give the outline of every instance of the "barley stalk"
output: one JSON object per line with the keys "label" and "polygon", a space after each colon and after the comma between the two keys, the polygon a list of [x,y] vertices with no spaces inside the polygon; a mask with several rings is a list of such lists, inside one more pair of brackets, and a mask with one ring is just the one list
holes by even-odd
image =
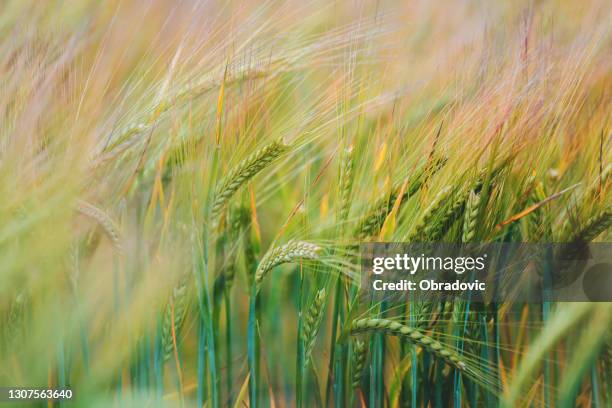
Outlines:
{"label": "barley stalk", "polygon": [[602,352],[602,359],[601,363],[603,368],[604,385],[603,390],[605,400],[609,400],[610,396],[612,393],[612,331],[609,331],[606,337]]}
{"label": "barley stalk", "polygon": [[256,245],[251,237],[251,228],[250,219],[251,215],[249,213],[248,218],[243,226],[244,248],[245,266],[249,281],[251,283],[255,272],[257,267],[257,263],[258,245]]}
{"label": "barley stalk", "polygon": [[572,408],[576,406],[576,396],[584,379],[584,375],[593,365],[597,359],[608,334],[612,323],[612,303],[606,302],[597,303],[588,317],[588,322],[579,338],[577,338],[576,350],[581,352],[574,352],[568,360],[565,371],[559,382],[558,402],[557,406],[560,408]]}
{"label": "barley stalk", "polygon": [[605,191],[610,174],[612,170],[612,165],[607,165],[605,169],[604,168],[602,172],[600,177],[599,174],[596,179],[583,194],[583,202],[588,203],[592,203],[596,201],[600,193],[600,186],[602,190],[602,194]]}
{"label": "barley stalk", "polygon": [[584,303],[576,303],[562,304],[561,308],[555,314],[547,323],[546,330],[542,331],[538,337],[533,341],[531,346],[525,356],[523,356],[512,381],[509,387],[506,391],[502,407],[509,408],[517,407],[521,401],[526,386],[531,383],[532,385],[539,368],[545,360],[545,356],[551,351],[556,344],[564,339],[576,325],[583,321],[593,310],[595,303],[582,302]]}
{"label": "barley stalk", "polygon": [[[239,244],[242,240],[241,234],[246,225],[248,218],[248,210],[242,207],[233,208],[229,215],[228,230],[228,239],[226,245],[228,247]],[[226,264],[223,271],[225,285],[228,289],[232,286],[235,276],[237,266],[236,263],[236,259],[234,255],[230,253],[230,255],[225,260]]]}

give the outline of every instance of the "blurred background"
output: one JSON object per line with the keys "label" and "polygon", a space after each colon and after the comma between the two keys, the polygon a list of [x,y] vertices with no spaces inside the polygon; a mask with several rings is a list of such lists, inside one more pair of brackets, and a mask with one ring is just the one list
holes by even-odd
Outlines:
{"label": "blurred background", "polygon": [[[79,406],[488,406],[502,403],[541,406],[606,406],[609,387],[610,305],[567,305],[565,329],[555,318],[558,305],[502,305],[473,310],[468,305],[430,304],[427,310],[385,310],[384,305],[359,304],[359,267],[354,245],[362,241],[463,240],[466,208],[472,210],[472,242],[504,241],[555,242],[576,239],[609,241],[610,199],[608,192],[611,61],[610,10],[608,1],[264,1],[260,2],[170,1],[6,0],[0,6],[0,386],[70,387]],[[359,368],[359,347],[346,333],[357,316],[388,317],[415,327],[466,356],[474,372],[461,374],[424,347],[374,335],[363,339],[367,347]],[[312,243],[314,252],[281,253],[292,239]],[[523,358],[537,347],[545,354],[529,358],[547,364],[521,369]],[[592,345],[572,329],[594,326]],[[414,322],[418,312],[428,324],[420,327]],[[463,331],[473,318],[476,334]],[[484,348],[466,351],[463,342]],[[259,289],[258,273],[266,276]]]}

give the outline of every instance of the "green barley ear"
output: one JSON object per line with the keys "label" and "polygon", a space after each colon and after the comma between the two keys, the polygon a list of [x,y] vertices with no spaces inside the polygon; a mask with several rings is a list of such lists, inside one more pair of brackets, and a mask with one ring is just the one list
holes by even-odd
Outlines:
{"label": "green barley ear", "polygon": [[89,218],[97,222],[118,252],[122,253],[123,251],[121,234],[120,233],[116,222],[107,214],[102,210],[93,205],[82,200],[79,200],[76,205],[76,211]]}
{"label": "green barley ear", "polygon": [[359,222],[355,234],[360,239],[376,235],[380,231],[385,219],[391,210],[392,204],[397,198],[399,194],[399,190],[394,189],[389,195],[382,198],[375,202],[366,212]]}
{"label": "green barley ear", "polygon": [[257,267],[257,257],[258,247],[253,241],[251,236],[252,228],[251,211],[247,206],[242,205],[230,207],[227,226],[226,246],[233,246],[240,249],[243,255],[242,259],[240,259],[232,253],[229,259],[225,259],[225,264],[223,268],[223,277],[224,283],[228,288],[232,286],[234,281],[236,272],[240,269],[239,265],[243,264],[249,283],[251,285],[254,273]]}
{"label": "green barley ear", "polygon": [[570,242],[589,242],[593,240],[612,226],[612,211],[608,209],[588,219],[583,227],[571,236]]}
{"label": "green barley ear", "polygon": [[[227,241],[225,244],[226,248],[232,245],[239,245],[242,241],[241,233],[242,233],[247,224],[249,215],[247,209],[243,207],[234,207],[229,211],[228,224]],[[230,254],[226,260],[226,264],[223,269],[224,283],[229,290],[233,284],[237,266],[234,254]]]}
{"label": "green barley ear", "polygon": [[[355,232],[355,236],[361,239],[377,235],[380,231],[386,218],[390,212],[401,191],[402,183],[396,183],[391,190],[390,194],[379,199],[371,206],[367,210],[358,223],[358,226]],[[416,193],[426,181],[442,167],[446,163],[446,159],[436,159],[425,168],[418,172],[412,181],[404,192],[401,203],[405,203],[406,199]]]}
{"label": "green barley ear", "polygon": [[427,240],[433,242],[438,241],[442,238],[457,219],[460,218],[465,208],[465,205],[468,197],[466,193],[460,193],[458,197],[453,201],[451,205],[446,208],[440,217],[433,220],[425,228],[425,236]]}
{"label": "green barley ear", "polygon": [[466,206],[462,234],[462,242],[467,243],[472,242],[475,236],[480,202],[480,194],[473,191],[472,190],[466,204]]}
{"label": "green barley ear", "polygon": [[[580,199],[579,209],[589,208],[594,203],[598,202],[600,197],[600,186],[601,188],[601,193],[605,194],[607,187],[607,183],[610,178],[609,176],[612,169],[612,165],[608,165],[603,171],[600,177],[598,176],[594,182],[585,190]],[[581,212],[580,210],[572,217],[566,213],[559,229],[560,229],[559,237],[563,241],[567,239],[571,242],[576,239],[577,233],[575,232],[576,222]],[[594,219],[604,215],[610,209],[606,208],[603,212],[599,209],[596,215],[589,214],[592,217],[587,220],[587,225],[591,223]]]}
{"label": "green barley ear", "polygon": [[211,215],[213,219],[217,218],[221,211],[228,201],[236,192],[241,187],[261,171],[271,164],[275,160],[288,150],[289,146],[280,141],[275,141],[258,150],[239,163],[222,179],[214,194],[214,200],[212,204]]}
{"label": "green barley ear", "polygon": [[365,342],[361,340],[355,340],[353,343],[353,352],[352,375],[352,388],[358,388],[362,378],[366,360],[367,356],[367,351]]}
{"label": "green barley ear", "polygon": [[414,326],[420,329],[425,329],[429,328],[432,322],[432,314],[434,303],[433,301],[421,301],[414,303],[414,317],[415,321]]}
{"label": "green barley ear", "polygon": [[162,341],[163,359],[168,360],[174,351],[173,330],[176,341],[178,342],[179,333],[186,316],[188,307],[188,288],[185,283],[181,283],[176,287],[174,288],[169,301],[165,308],[162,324]]}
{"label": "green barley ear", "polygon": [[442,320],[447,321],[451,320],[453,317],[454,306],[454,302],[450,300],[447,299],[442,306],[440,314]]}
{"label": "green barley ear", "polygon": [[310,305],[304,318],[303,327],[304,356],[304,365],[307,365],[311,355],[312,350],[320,325],[323,314],[325,299],[325,288],[322,288],[317,294],[311,305]]}
{"label": "green barley ear", "polygon": [[350,211],[352,187],[353,185],[353,170],[354,166],[353,157],[353,147],[349,147],[344,150],[342,156],[340,170],[339,195],[339,211],[338,215],[339,221],[343,226],[346,221]]}
{"label": "green barley ear", "polygon": [[395,321],[387,319],[369,318],[365,318],[354,321],[351,328],[352,334],[370,331],[379,331],[384,333],[401,337],[416,345],[421,347],[443,360],[448,364],[460,370],[467,370],[467,365],[459,355],[441,343],[426,334],[421,330],[407,326]]}
{"label": "green barley ear", "polygon": [[450,186],[447,186],[438,192],[430,204],[425,210],[421,219],[415,226],[405,239],[406,242],[412,242],[418,237],[427,236],[434,232],[435,227],[432,227],[434,217],[444,205],[447,198],[451,191]]}
{"label": "green barley ear", "polygon": [[570,235],[567,241],[572,244],[556,248],[555,255],[556,261],[561,262],[553,268],[553,276],[557,284],[568,284],[576,280],[582,268],[566,268],[571,264],[578,265],[574,262],[568,262],[568,260],[573,260],[584,259],[585,250],[588,252],[585,248],[586,244],[590,242],[609,229],[612,224],[612,211],[608,210],[595,215],[587,220],[585,224]]}
{"label": "green barley ear", "polygon": [[255,283],[258,289],[267,273],[276,266],[286,263],[291,263],[300,259],[317,259],[321,248],[314,244],[302,241],[295,241],[291,240],[286,244],[276,248],[269,250],[260,263],[255,274]]}
{"label": "green barley ear", "polygon": [[457,220],[463,217],[467,203],[470,198],[470,193],[473,192],[477,194],[482,188],[484,175],[481,175],[467,191],[459,190],[455,200],[449,205],[444,206],[444,210],[440,209],[441,215],[439,216],[432,215],[432,220],[426,226],[424,232],[426,239],[431,242],[439,241],[444,236]]}
{"label": "green barley ear", "polygon": [[[524,218],[526,221],[527,237],[530,242],[537,242],[544,238],[551,236],[550,226],[548,223],[544,213],[545,207],[541,207]],[[528,205],[532,205],[544,200],[546,197],[542,183],[534,183],[533,191],[531,193],[528,201]]]}

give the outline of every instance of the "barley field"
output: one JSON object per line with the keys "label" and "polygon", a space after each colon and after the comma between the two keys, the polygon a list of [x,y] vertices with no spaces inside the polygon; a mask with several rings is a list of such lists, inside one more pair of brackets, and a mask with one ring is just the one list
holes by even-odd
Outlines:
{"label": "barley field", "polygon": [[408,301],[394,306],[364,298],[358,244],[365,242],[492,243],[566,243],[611,242],[610,157],[612,97],[612,9],[608,0],[428,1],[329,1],[6,0],[0,3],[0,387],[71,389],[73,400],[12,401],[18,406],[73,407],[610,407],[612,395],[612,302],[468,302],[461,300]]}

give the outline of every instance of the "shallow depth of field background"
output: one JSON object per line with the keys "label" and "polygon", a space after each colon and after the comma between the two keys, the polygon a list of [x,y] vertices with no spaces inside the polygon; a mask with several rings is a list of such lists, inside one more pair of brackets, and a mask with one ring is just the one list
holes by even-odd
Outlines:
{"label": "shallow depth of field background", "polygon": [[[263,2],[165,1],[10,0],[0,3],[0,386],[71,387],[77,396],[73,406],[408,406],[429,407],[467,406],[604,407],[610,403],[612,355],[611,304],[471,304],[463,302],[408,303],[400,308],[364,302],[359,291],[359,266],[355,244],[362,241],[532,242],[608,241],[611,216],[609,185],[612,55],[610,3],[606,1],[267,1]],[[352,330],[357,319],[385,318],[418,331],[418,341],[374,320],[366,330]]]}

